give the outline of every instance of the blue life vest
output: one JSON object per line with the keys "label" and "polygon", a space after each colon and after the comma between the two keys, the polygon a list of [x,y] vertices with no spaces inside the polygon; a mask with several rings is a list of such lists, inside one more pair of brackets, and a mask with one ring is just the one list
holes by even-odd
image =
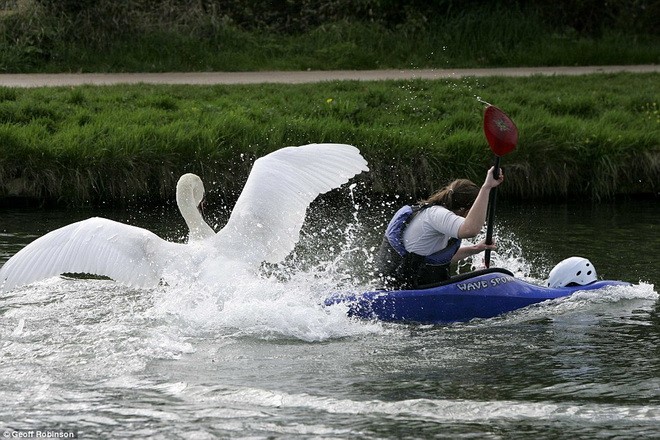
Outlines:
{"label": "blue life vest", "polygon": [[[402,257],[409,253],[405,248],[403,241],[403,236],[405,229],[416,214],[433,205],[416,205],[412,206],[408,205],[404,206],[397,211],[386,228],[385,237],[394,250]],[[446,247],[430,255],[424,257],[424,263],[430,265],[445,265],[450,264],[453,257],[461,246],[461,239],[452,238]]]}

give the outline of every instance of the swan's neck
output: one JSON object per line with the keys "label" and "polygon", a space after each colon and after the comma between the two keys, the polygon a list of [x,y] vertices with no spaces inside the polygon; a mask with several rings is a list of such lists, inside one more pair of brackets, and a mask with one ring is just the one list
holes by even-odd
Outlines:
{"label": "swan's neck", "polygon": [[207,234],[207,230],[210,229],[203,218],[198,206],[199,200],[195,200],[193,188],[187,188],[179,191],[177,195],[177,204],[183,218],[189,230],[189,241],[203,240]]}
{"label": "swan's neck", "polygon": [[203,238],[203,232],[202,228],[205,223],[201,213],[195,205],[194,201],[190,200],[189,202],[179,207],[181,213],[188,227],[190,232],[189,236],[190,240],[198,240]]}

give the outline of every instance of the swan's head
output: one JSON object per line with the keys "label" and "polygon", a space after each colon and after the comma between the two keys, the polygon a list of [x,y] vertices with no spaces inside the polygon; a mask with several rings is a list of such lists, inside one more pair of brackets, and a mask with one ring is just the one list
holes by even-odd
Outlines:
{"label": "swan's head", "polygon": [[178,207],[189,229],[189,241],[200,241],[215,235],[214,230],[204,221],[202,211],[202,203],[204,199],[205,190],[201,179],[195,174],[188,173],[181,176],[177,184],[176,199]]}
{"label": "swan's head", "polygon": [[204,198],[205,191],[203,183],[200,177],[192,173],[188,173],[181,176],[177,184],[176,193],[176,198],[178,206],[191,205],[197,207],[200,205]]}

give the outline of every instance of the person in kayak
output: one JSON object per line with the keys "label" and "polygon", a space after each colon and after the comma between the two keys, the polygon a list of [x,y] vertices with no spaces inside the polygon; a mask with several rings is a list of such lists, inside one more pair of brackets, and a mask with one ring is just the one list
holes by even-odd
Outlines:
{"label": "person in kayak", "polygon": [[377,271],[382,278],[387,288],[413,288],[436,283],[449,279],[449,269],[451,263],[495,247],[482,241],[475,245],[461,246],[461,239],[475,237],[480,233],[485,222],[489,198],[490,190],[501,184],[504,179],[504,173],[500,173],[499,179],[494,179],[492,167],[488,172],[484,184],[480,187],[466,179],[457,179],[416,205],[407,205],[398,210],[388,225],[376,258]]}

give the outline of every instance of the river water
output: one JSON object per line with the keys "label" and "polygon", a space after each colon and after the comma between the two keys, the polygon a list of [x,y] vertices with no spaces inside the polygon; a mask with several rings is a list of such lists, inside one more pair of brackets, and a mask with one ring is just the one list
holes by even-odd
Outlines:
{"label": "river water", "polygon": [[[524,278],[541,284],[554,264],[571,255],[589,257],[602,278],[632,281],[632,286],[576,294],[491,319],[447,325],[411,325],[358,321],[347,318],[341,305],[325,309],[319,304],[332,290],[367,288],[369,255],[387,218],[396,206],[354,200],[342,193],[338,209],[320,201],[310,213],[299,248],[285,264],[266,269],[263,276],[207,291],[165,286],[148,290],[125,289],[109,280],[55,278],[0,295],[0,430],[5,438],[17,438],[34,430],[54,434],[76,433],[79,438],[284,438],[289,439],[482,438],[650,438],[660,436],[660,310],[657,302],[660,206],[654,200],[595,205],[512,205],[500,201],[495,233],[500,249],[495,262]],[[173,206],[143,211],[82,211],[2,210],[0,221],[0,264],[39,235],[76,220],[98,214],[148,228],[171,240],[181,240],[186,231]]]}

